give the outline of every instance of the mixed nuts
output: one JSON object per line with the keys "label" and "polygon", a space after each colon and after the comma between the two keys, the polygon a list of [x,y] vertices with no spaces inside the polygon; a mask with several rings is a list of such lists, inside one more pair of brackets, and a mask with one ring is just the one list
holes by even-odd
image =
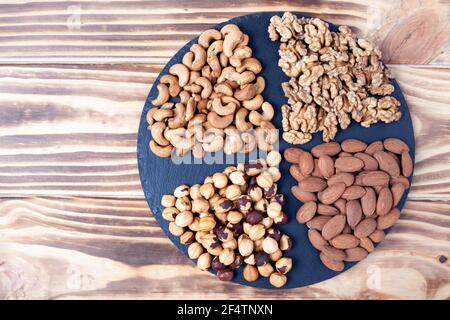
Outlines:
{"label": "mixed nuts", "polygon": [[197,259],[197,266],[204,271],[211,268],[217,272],[217,276],[220,280],[229,281],[233,279],[235,270],[244,265],[243,272],[244,279],[249,282],[256,281],[260,276],[269,278],[269,282],[276,287],[282,287],[287,281],[286,274],[292,269],[292,259],[284,256],[284,252],[290,249],[292,245],[290,238],[278,230],[274,225],[287,223],[287,216],[283,211],[284,195],[277,193],[277,182],[281,176],[278,166],[282,159],[281,154],[275,151],[270,151],[265,159],[261,159],[228,167],[222,172],[206,177],[203,183],[191,186],[181,185],[175,189],[172,195],[164,195],[161,199],[161,204],[164,208],[162,215],[165,220],[169,221],[169,231],[179,238],[181,244],[188,246],[188,256],[192,259]]}
{"label": "mixed nuts", "polygon": [[290,173],[299,184],[291,188],[292,194],[303,203],[296,213],[297,222],[308,225],[308,237],[313,247],[320,251],[320,259],[325,266],[335,271],[343,271],[345,261],[361,261],[374,249],[374,244],[383,240],[385,235],[383,230],[393,226],[400,216],[400,210],[396,208],[409,184],[408,178],[412,173],[413,162],[409,152],[409,148],[401,139],[389,138],[382,141],[376,141],[368,145],[358,139],[347,139],[340,144],[336,142],[323,143],[312,148],[310,153],[295,147],[284,150],[284,158],[291,163]]}

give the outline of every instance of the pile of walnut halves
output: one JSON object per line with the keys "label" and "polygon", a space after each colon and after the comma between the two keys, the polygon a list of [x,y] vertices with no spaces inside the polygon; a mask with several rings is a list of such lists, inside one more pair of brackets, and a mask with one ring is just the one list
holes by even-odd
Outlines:
{"label": "pile of walnut halves", "polygon": [[[367,127],[379,121],[387,123],[401,119],[400,102],[390,95],[394,90],[389,80],[391,76],[381,63],[381,52],[374,45],[363,39],[358,39],[347,26],[340,26],[337,33],[330,31],[328,24],[317,18],[298,18],[288,11],[281,17],[275,15],[271,18],[268,30],[271,41],[281,41],[279,52],[279,65],[287,76],[292,78],[281,85],[289,104],[282,106],[283,139],[292,144],[303,144],[311,140],[314,132],[322,131],[324,141],[331,141],[335,136],[339,127],[346,130],[352,119]],[[370,95],[384,96],[379,99]]]}

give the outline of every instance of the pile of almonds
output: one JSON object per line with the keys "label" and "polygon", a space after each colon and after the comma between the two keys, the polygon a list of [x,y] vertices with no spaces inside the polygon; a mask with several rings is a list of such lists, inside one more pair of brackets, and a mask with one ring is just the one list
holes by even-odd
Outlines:
{"label": "pile of almonds", "polygon": [[413,162],[409,152],[409,148],[401,139],[389,138],[383,141],[375,141],[369,145],[359,140],[349,138],[340,144],[336,142],[324,143],[316,146],[309,152],[296,148],[287,148],[284,153],[285,159],[292,164],[289,172],[299,183],[291,189],[294,196],[303,203],[296,213],[297,222],[308,225],[308,236],[312,245],[320,251],[320,259],[326,267],[335,271],[343,271],[345,261],[361,261],[374,249],[374,244],[383,240],[385,235],[384,230],[394,225],[400,216],[400,210],[396,208],[409,184],[408,177],[412,174]]}
{"label": "pile of almonds", "polygon": [[280,152],[271,151],[266,158],[227,167],[224,171],[205,178],[204,183],[191,186],[181,185],[175,189],[173,195],[164,195],[160,202],[165,208],[162,213],[163,218],[169,222],[169,231],[174,235],[180,237],[180,243],[188,246],[188,254],[191,259],[197,259],[197,266],[204,271],[211,268],[217,272],[217,276],[220,280],[229,281],[234,277],[234,269],[239,269],[244,263],[243,276],[246,281],[252,282],[257,280],[259,276],[268,277],[271,284],[276,287],[283,287],[287,281],[286,274],[292,269],[292,259],[284,256],[283,252],[291,248],[291,239],[272,225],[287,223],[287,215],[281,210],[285,201],[283,195],[277,193],[277,182],[281,177],[278,165],[282,160]]}

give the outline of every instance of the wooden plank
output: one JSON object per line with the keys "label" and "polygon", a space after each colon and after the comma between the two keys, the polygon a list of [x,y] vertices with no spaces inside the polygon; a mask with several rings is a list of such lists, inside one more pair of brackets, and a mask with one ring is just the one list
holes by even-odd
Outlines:
{"label": "wooden plank", "polygon": [[[0,66],[0,196],[36,195],[108,197],[143,198],[136,165],[136,134],[143,105],[152,82],[162,66],[158,65],[48,65],[31,65],[27,66]],[[450,199],[450,170],[448,166],[450,158],[450,128],[448,124],[450,117],[448,89],[450,85],[450,69],[397,66],[393,66],[393,72],[405,93],[413,119],[417,145],[417,156],[415,176],[410,199]]]}
{"label": "wooden plank", "polygon": [[448,65],[450,61],[448,2],[444,0],[414,1],[400,0],[367,1],[353,0],[332,2],[324,1],[279,1],[275,0],[257,1],[219,0],[209,1],[195,0],[141,1],[76,1],[46,0],[48,1],[0,1],[0,63],[78,63],[165,63],[186,42],[214,24],[225,21],[233,17],[259,11],[300,11],[307,15],[320,17],[334,23],[350,25],[362,36],[371,38],[381,46],[386,62],[393,64],[425,64]]}
{"label": "wooden plank", "polygon": [[443,261],[450,253],[450,201],[408,201],[401,219],[378,249],[365,260],[350,270],[328,281],[300,289],[275,291],[256,289],[220,282],[207,273],[198,270],[164,236],[149,212],[145,201],[136,199],[58,198],[31,197],[27,198],[1,198],[0,204],[0,298],[42,298],[46,299],[83,298],[152,298],[171,299],[188,297],[196,299],[213,298],[322,298],[347,298],[351,299],[370,298],[417,298],[450,299],[450,275],[449,260]]}

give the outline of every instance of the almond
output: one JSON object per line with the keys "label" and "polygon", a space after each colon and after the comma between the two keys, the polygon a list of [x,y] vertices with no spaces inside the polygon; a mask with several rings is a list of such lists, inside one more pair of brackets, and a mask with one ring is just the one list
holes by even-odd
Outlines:
{"label": "almond", "polygon": [[319,203],[317,209],[317,213],[321,215],[333,216],[338,214],[340,213],[338,209],[333,206]]}
{"label": "almond", "polygon": [[289,171],[291,175],[295,180],[299,182],[305,178],[306,177],[302,174],[298,165],[291,165]]}
{"label": "almond", "polygon": [[322,231],[322,230],[324,226],[332,217],[330,216],[315,216],[314,218],[307,222],[307,224],[306,224],[308,228],[317,230]]}
{"label": "almond", "polygon": [[368,154],[366,153],[361,153],[361,152],[355,154],[355,157],[363,161],[364,162],[364,166],[363,169],[367,171],[371,171],[378,170],[378,164],[377,160]]}
{"label": "almond", "polygon": [[322,248],[322,253],[323,253],[327,256],[333,260],[337,261],[341,261],[345,259],[346,257],[345,253],[343,250],[337,249],[329,245],[324,245]]}
{"label": "almond", "polygon": [[406,143],[405,144],[402,140],[395,138],[388,138],[384,140],[383,144],[385,149],[389,151],[397,154],[401,154],[405,151],[409,152],[409,148]]}
{"label": "almond", "polygon": [[310,230],[312,229],[308,230],[308,236],[309,240],[314,248],[321,251],[324,246],[327,245],[328,245],[328,243],[317,230]]}
{"label": "almond", "polygon": [[360,261],[366,258],[368,254],[368,253],[365,249],[360,247],[358,247],[354,248],[346,249],[345,252],[346,256],[345,261],[352,262]]}
{"label": "almond", "polygon": [[394,225],[400,217],[400,210],[397,208],[393,208],[389,213],[383,216],[379,216],[377,219],[377,228],[381,230],[387,229],[388,228]]}
{"label": "almond", "polygon": [[406,189],[408,189],[410,185],[409,180],[405,177],[401,175],[398,177],[391,177],[390,180],[390,184],[393,185],[397,183],[400,183],[404,185]]}
{"label": "almond", "polygon": [[312,173],[310,174],[313,176],[317,177],[324,178],[324,177],[321,172],[320,172],[318,163],[318,159],[314,159],[314,169]]}
{"label": "almond", "polygon": [[296,218],[298,222],[303,224],[307,222],[313,218],[317,210],[317,203],[312,201],[303,204],[298,210],[296,214]]}
{"label": "almond", "polygon": [[345,214],[346,210],[346,200],[342,199],[338,199],[334,204],[335,207],[339,210],[341,214]]}
{"label": "almond", "polygon": [[362,181],[363,185],[368,186],[383,186],[388,184],[390,179],[389,175],[385,172],[381,171],[371,171],[362,175]]}
{"label": "almond", "polygon": [[369,237],[371,241],[376,242],[374,243],[378,243],[380,242],[385,238],[385,234],[383,230],[375,230]]}
{"label": "almond", "polygon": [[383,187],[380,191],[378,197],[376,209],[376,213],[381,216],[384,215],[388,214],[391,209],[392,209],[393,203],[393,199],[392,194],[389,188],[387,187]]}
{"label": "almond", "polygon": [[358,199],[364,196],[366,192],[365,188],[360,186],[351,186],[347,187],[341,197],[346,200],[353,200]]}
{"label": "almond", "polygon": [[354,235],[358,238],[363,238],[367,237],[373,233],[377,227],[377,221],[371,218],[367,218],[363,220],[355,227],[354,231]]}
{"label": "almond", "polygon": [[364,186],[363,180],[363,176],[366,174],[361,174],[360,172],[360,174],[355,177],[354,176],[354,181],[353,185],[360,186]]}
{"label": "almond", "polygon": [[323,155],[333,156],[337,154],[341,151],[341,146],[336,142],[327,142],[329,143],[324,143],[316,146],[311,149],[311,153],[317,158],[318,158]]}
{"label": "almond", "polygon": [[323,236],[325,240],[329,240],[341,233],[345,226],[346,222],[346,216],[344,215],[337,215],[333,217],[323,226],[322,232],[322,236]]}
{"label": "almond", "polygon": [[325,180],[317,177],[308,176],[310,177],[306,177],[300,181],[299,181],[298,185],[302,191],[313,192],[318,192],[324,190],[327,186],[327,184]]}
{"label": "almond", "polygon": [[362,210],[365,216],[368,217],[374,214],[375,213],[377,200],[375,191],[371,188],[370,187],[366,187],[366,191],[365,195],[361,198],[361,204]]}
{"label": "almond", "polygon": [[326,155],[322,155],[318,160],[317,165],[318,165],[318,169],[322,176],[327,179],[334,175],[335,168],[334,167],[334,161],[330,156]]}
{"label": "almond", "polygon": [[349,225],[353,230],[361,220],[362,216],[362,210],[361,205],[359,200],[349,200],[351,201],[347,201],[346,208],[346,213],[347,221]]}
{"label": "almond", "polygon": [[413,167],[413,162],[411,156],[410,156],[408,151],[404,151],[402,154],[401,158],[401,162],[402,172],[405,177],[408,177],[412,175]]}
{"label": "almond", "polygon": [[381,170],[387,172],[390,176],[394,177],[398,177],[400,174],[400,168],[396,160],[393,156],[388,153],[384,151],[379,151],[375,152],[374,157],[377,161]]}
{"label": "almond", "polygon": [[310,201],[317,201],[317,198],[315,194],[311,192],[302,191],[298,185],[296,185],[291,188],[291,192],[294,196],[295,198],[304,203]]}
{"label": "almond", "polygon": [[347,223],[344,228],[342,232],[342,234],[348,234],[352,233],[352,228],[347,224],[349,223]]}
{"label": "almond", "polygon": [[343,270],[344,268],[344,263],[341,261],[336,261],[332,259],[326,255],[322,252],[320,254],[320,259],[325,266],[330,269],[334,271],[339,272]]}
{"label": "almond", "polygon": [[353,248],[358,246],[360,242],[358,238],[351,234],[342,234],[337,236],[330,240],[330,244],[334,247],[338,249],[346,249]]}
{"label": "almond", "polygon": [[363,248],[370,253],[371,252],[375,249],[373,242],[370,239],[366,237],[367,238],[362,238],[361,237],[359,246]]}
{"label": "almond", "polygon": [[298,148],[290,147],[285,150],[283,154],[285,160],[293,164],[298,164],[300,160],[300,156],[304,151]]}
{"label": "almond", "polygon": [[354,156],[350,153],[346,152],[340,152],[338,156],[339,157],[349,157]]}
{"label": "almond", "polygon": [[337,183],[344,182],[347,187],[353,185],[355,178],[352,174],[344,172],[336,174],[329,178],[327,182],[328,186],[332,186],[332,185]]}
{"label": "almond", "polygon": [[364,162],[361,160],[357,158],[352,156],[347,156],[349,157],[341,157],[335,160],[335,168],[343,172],[355,172],[361,170],[364,166]]}
{"label": "almond", "polygon": [[393,205],[394,207],[397,206],[401,199],[403,195],[405,190],[405,186],[401,183],[397,183],[393,185],[392,184],[391,191],[393,199]]}
{"label": "almond", "polygon": [[374,141],[366,148],[365,153],[366,153],[372,156],[378,151],[382,151],[384,149],[383,142],[381,141]]}
{"label": "almond", "polygon": [[341,147],[344,152],[353,153],[361,152],[365,150],[367,148],[367,144],[359,140],[355,139],[346,139],[341,143]]}
{"label": "almond", "polygon": [[300,172],[305,176],[307,176],[311,174],[314,169],[314,160],[312,156],[309,152],[303,152],[300,156],[299,164]]}
{"label": "almond", "polygon": [[333,185],[328,187],[322,191],[318,193],[318,199],[324,204],[331,204],[338,200],[346,189],[345,184],[341,182],[342,183],[337,183]]}

